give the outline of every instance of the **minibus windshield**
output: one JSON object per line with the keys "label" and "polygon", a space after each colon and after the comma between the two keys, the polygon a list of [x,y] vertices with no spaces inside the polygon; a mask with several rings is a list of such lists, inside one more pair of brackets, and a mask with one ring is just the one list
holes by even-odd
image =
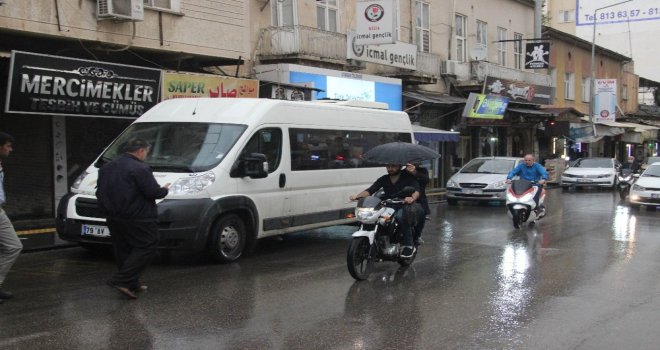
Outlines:
{"label": "minibus windshield", "polygon": [[148,123],[133,123],[111,144],[99,159],[95,166],[99,167],[122,154],[125,143],[132,138],[142,138],[152,145],[150,152],[145,162],[158,172],[199,172],[209,170],[219,164],[247,127],[246,125],[230,124],[200,123],[150,122]]}

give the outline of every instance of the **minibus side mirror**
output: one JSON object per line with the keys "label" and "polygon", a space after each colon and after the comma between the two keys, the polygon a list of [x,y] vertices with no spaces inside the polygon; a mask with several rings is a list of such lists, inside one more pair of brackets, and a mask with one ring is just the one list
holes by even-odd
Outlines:
{"label": "minibus side mirror", "polygon": [[268,176],[268,164],[265,155],[260,153],[251,153],[246,155],[242,155],[234,164],[230,172],[230,177],[244,177],[246,176],[252,178],[264,178]]}

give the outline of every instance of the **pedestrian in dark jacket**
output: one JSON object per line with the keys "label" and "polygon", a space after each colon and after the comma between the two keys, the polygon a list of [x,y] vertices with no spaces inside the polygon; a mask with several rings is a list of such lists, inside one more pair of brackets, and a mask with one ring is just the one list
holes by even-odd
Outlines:
{"label": "pedestrian in dark jacket", "polygon": [[118,271],[108,281],[109,285],[131,299],[137,299],[137,293],[146,290],[146,286],[141,284],[139,280],[141,275],[157,253],[159,239],[157,229],[157,209],[155,200],[165,197],[168,193],[169,183],[161,187],[157,182],[149,166],[144,162],[150,150],[151,145],[144,140],[136,138],[128,141],[124,147],[125,153],[118,158],[102,166],[99,172],[97,189],[96,193],[99,209],[105,214],[112,239]]}
{"label": "pedestrian in dark jacket", "polygon": [[[13,265],[18,258],[23,246],[15,231],[14,227],[5,212],[3,208],[6,201],[6,196],[4,188],[4,172],[1,161],[0,163],[0,305],[5,300],[13,297],[12,293],[1,288],[6,276]],[[14,138],[10,135],[0,131],[0,161],[6,159],[13,150],[13,146]]]}
{"label": "pedestrian in dark jacket", "polygon": [[416,178],[419,184],[420,190],[420,194],[418,202],[422,207],[424,211],[425,215],[425,219],[419,221],[415,228],[414,241],[415,245],[419,245],[423,243],[421,236],[423,228],[424,229],[426,218],[428,218],[430,214],[430,209],[425,191],[426,187],[430,181],[429,177],[429,173],[426,168],[422,167],[418,164],[406,164],[406,171],[412,175]]}

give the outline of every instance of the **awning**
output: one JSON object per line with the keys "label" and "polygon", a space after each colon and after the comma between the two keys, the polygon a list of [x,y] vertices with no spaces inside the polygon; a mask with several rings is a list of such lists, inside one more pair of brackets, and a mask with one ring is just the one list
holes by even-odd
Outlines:
{"label": "awning", "polygon": [[460,139],[459,132],[448,131],[444,130],[431,128],[413,124],[412,127],[415,139],[418,141],[427,142],[442,142],[446,141],[453,142],[458,142]]}
{"label": "awning", "polygon": [[533,116],[542,117],[550,117],[553,115],[552,114],[546,111],[542,110],[529,109],[521,108],[507,108],[507,112],[512,112],[520,114]]}
{"label": "awning", "polygon": [[598,136],[614,136],[619,135],[625,133],[625,129],[618,127],[612,126],[602,125],[598,123],[594,126],[596,126],[596,132]]}
{"label": "awning", "polygon": [[429,92],[423,92],[403,91],[402,95],[405,97],[416,100],[422,102],[433,104],[448,105],[464,104],[468,101],[465,98],[457,97],[444,94],[433,93]]}

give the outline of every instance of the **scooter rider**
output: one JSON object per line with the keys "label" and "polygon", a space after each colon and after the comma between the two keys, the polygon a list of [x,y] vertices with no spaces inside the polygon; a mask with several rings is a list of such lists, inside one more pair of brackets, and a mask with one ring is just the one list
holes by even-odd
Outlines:
{"label": "scooter rider", "polygon": [[540,199],[542,186],[547,182],[548,174],[543,166],[535,162],[535,157],[531,154],[526,154],[524,157],[523,162],[519,164],[508,173],[506,183],[510,184],[513,177],[517,175],[521,178],[529,181],[533,181],[537,183],[535,186],[539,187],[534,199],[536,206],[535,212],[540,213],[539,200]]}
{"label": "scooter rider", "polygon": [[[384,192],[382,199],[390,199],[406,187],[413,187],[416,191],[409,196],[404,198],[405,204],[415,206],[408,209],[415,215],[417,220],[414,221],[424,220],[424,212],[416,202],[420,195],[420,191],[419,183],[415,177],[407,172],[402,172],[402,165],[392,164],[386,164],[387,174],[380,177],[368,188],[356,195],[349,196],[351,201],[371,195],[382,188]],[[394,214],[403,235],[403,240],[402,244],[403,248],[401,255],[402,258],[408,258],[413,256],[416,250],[413,243],[412,228],[415,223],[410,220],[404,213],[404,208],[400,208]]]}

